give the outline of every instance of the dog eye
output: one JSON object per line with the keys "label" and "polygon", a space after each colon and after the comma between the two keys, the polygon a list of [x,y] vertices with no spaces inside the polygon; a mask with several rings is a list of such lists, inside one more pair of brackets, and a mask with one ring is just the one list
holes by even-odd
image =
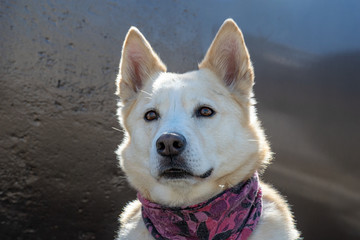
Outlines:
{"label": "dog eye", "polygon": [[202,117],[210,117],[214,115],[215,113],[215,111],[208,107],[200,107],[197,112],[197,116]]}
{"label": "dog eye", "polygon": [[159,117],[158,113],[156,111],[152,110],[151,110],[147,112],[146,112],[144,116],[144,118],[146,121],[150,121],[157,120]]}

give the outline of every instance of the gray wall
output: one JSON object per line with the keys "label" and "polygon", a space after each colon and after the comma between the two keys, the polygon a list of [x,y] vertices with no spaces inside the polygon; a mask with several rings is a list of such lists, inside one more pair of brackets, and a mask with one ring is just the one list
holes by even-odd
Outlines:
{"label": "gray wall", "polygon": [[229,17],[234,18],[242,29],[254,63],[257,83],[255,87],[259,113],[275,152],[275,161],[263,176],[286,195],[293,208],[300,229],[306,239],[358,239],[360,235],[359,155],[357,149],[360,142],[359,131],[360,27],[360,4],[356,1],[287,1],[283,0],[225,1],[75,1],[57,0],[20,1],[1,0],[0,6],[0,239],[112,239],[118,226],[117,217],[124,203],[135,197],[135,193],[128,187],[118,167],[114,152],[122,137],[115,114],[116,108],[115,81],[121,50],[122,42],[129,27],[134,24],[142,31],[167,65],[169,71],[182,72],[195,69],[223,20]]}

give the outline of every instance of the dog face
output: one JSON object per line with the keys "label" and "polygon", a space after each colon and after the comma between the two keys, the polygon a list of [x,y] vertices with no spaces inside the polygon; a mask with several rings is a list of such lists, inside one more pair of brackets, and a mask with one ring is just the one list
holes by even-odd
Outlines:
{"label": "dog face", "polygon": [[119,109],[119,117],[125,131],[125,138],[118,151],[121,166],[127,176],[129,181],[143,196],[158,203],[173,206],[187,205],[202,201],[241,181],[255,172],[270,156],[269,148],[256,117],[252,99],[253,71],[248,52],[240,30],[232,20],[227,20],[223,24],[200,65],[199,70],[181,74],[167,73],[166,68],[144,37],[135,27],[130,29],[125,40],[120,65],[120,73],[117,80],[118,92],[121,99]]}

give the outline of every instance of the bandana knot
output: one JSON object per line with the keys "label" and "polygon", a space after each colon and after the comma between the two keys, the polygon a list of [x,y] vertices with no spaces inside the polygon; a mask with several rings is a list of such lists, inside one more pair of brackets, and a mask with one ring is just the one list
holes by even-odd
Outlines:
{"label": "bandana knot", "polygon": [[262,193],[259,185],[257,172],[253,177],[231,188],[227,189],[223,192],[204,202],[186,207],[167,207],[152,202],[142,197],[138,192],[138,198],[142,204],[142,217],[146,227],[155,239],[160,240],[222,240],[226,239],[231,240],[246,240],[251,234],[259,220],[262,210]]}

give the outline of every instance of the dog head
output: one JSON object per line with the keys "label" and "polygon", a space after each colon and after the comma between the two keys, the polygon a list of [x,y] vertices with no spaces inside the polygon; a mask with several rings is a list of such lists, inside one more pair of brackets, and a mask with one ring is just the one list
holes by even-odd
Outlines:
{"label": "dog head", "polygon": [[158,203],[173,206],[189,205],[202,201],[234,185],[250,176],[270,159],[270,150],[256,116],[252,89],[254,82],[254,75],[250,57],[241,32],[233,20],[229,19],[224,22],[199,66],[199,70],[182,74],[168,73],[165,66],[144,37],[135,27],[130,28],[124,43],[120,65],[120,71],[117,81],[117,93],[120,97],[118,115],[125,132],[125,137],[117,152],[121,165],[130,183],[145,197]]}

